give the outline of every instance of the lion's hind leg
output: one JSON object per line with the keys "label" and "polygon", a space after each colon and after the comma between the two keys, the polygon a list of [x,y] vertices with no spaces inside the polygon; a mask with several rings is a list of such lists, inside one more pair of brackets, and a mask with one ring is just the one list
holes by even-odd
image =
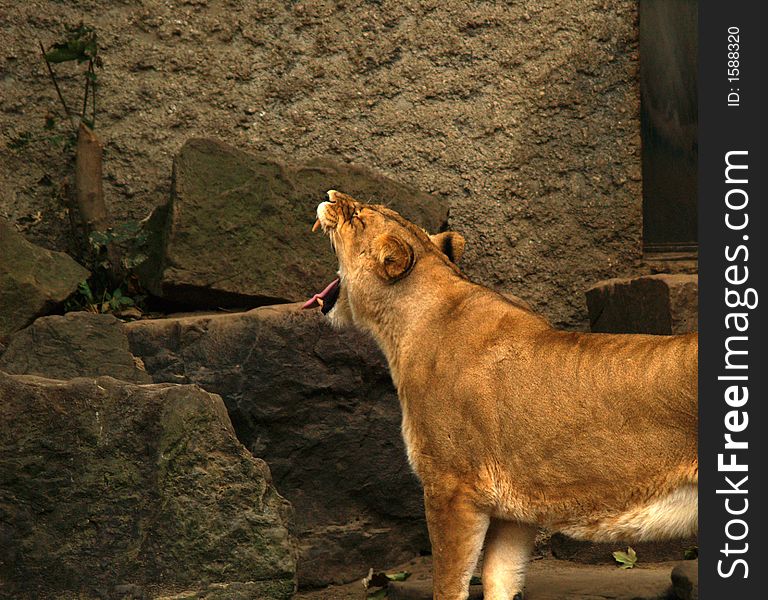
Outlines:
{"label": "lion's hind leg", "polygon": [[493,519],[488,530],[484,554],[482,574],[484,599],[489,600],[514,600],[522,598],[525,573],[533,547],[537,527],[512,521]]}

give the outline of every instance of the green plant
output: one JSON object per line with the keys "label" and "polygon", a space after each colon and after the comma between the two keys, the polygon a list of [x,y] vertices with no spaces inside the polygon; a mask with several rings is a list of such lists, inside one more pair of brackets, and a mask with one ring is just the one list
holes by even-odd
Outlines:
{"label": "green plant", "polygon": [[122,286],[111,291],[106,287],[100,285],[96,292],[88,281],[82,281],[78,286],[77,290],[65,303],[65,311],[85,311],[95,313],[108,313],[119,312],[136,305],[136,301],[133,297],[129,296],[126,288]]}
{"label": "green plant", "polygon": [[698,558],[699,550],[697,545],[693,545],[693,546],[686,548],[684,552],[684,560],[694,560]]}
{"label": "green plant", "polygon": [[620,551],[616,551],[611,554],[622,569],[630,569],[635,567],[638,559],[636,553],[632,547],[628,547],[626,552]]}
{"label": "green plant", "polygon": [[[109,313],[118,312],[134,307],[143,313],[146,296],[137,280],[131,273],[135,267],[147,258],[146,250],[148,235],[140,221],[127,221],[104,231],[92,231],[88,238],[90,249],[88,265],[92,273],[89,279],[80,283],[77,290],[64,304],[65,311],[85,311],[97,313]],[[109,255],[110,248],[118,248],[122,268],[127,275],[117,286],[114,281],[111,272],[112,267]]]}
{"label": "green plant", "polygon": [[118,247],[123,271],[130,272],[147,258],[148,234],[141,221],[126,221],[104,231],[94,231],[90,233],[88,240],[94,259],[93,268],[110,269],[109,247]]}
{"label": "green plant", "polygon": [[[80,22],[76,25],[66,26],[64,39],[49,46],[47,51],[42,42],[38,42],[43,59],[46,65],[49,77],[55,89],[65,116],[70,125],[70,131],[63,132],[57,128],[59,121],[55,112],[50,111],[46,114],[41,133],[25,131],[18,133],[11,133],[8,147],[12,149],[22,149],[32,143],[39,142],[48,142],[66,152],[73,150],[76,144],[78,132],[78,120],[93,129],[96,120],[98,79],[97,70],[101,68],[103,63],[99,53],[97,34],[94,29]],[[84,75],[84,89],[81,109],[78,115],[71,110],[61,90],[53,65],[74,61],[78,65],[86,63]]]}
{"label": "green plant", "polygon": [[[50,77],[66,115],[70,120],[75,134],[77,134],[78,127],[60,89],[52,64],[58,64],[68,62],[87,63],[84,79],[85,81],[80,120],[91,128],[95,126],[96,116],[98,79],[95,68],[101,68],[103,63],[98,53],[97,31],[81,22],[77,25],[66,27],[65,37],[62,41],[52,44],[47,51],[43,45],[39,43]],[[87,117],[89,98],[91,102],[91,117]]]}
{"label": "green plant", "polygon": [[[98,37],[95,29],[82,23],[66,27],[63,39],[46,47],[39,41],[40,50],[50,79],[65,115],[71,126],[71,132],[63,133],[57,128],[56,113],[50,112],[46,115],[43,135],[34,135],[28,132],[19,134],[12,138],[10,146],[18,149],[38,140],[47,140],[68,150],[74,150],[75,166],[74,188],[68,188],[66,183],[56,187],[57,193],[69,212],[73,235],[78,247],[75,253],[81,263],[89,268],[91,275],[65,303],[65,310],[87,310],[93,312],[117,312],[142,303],[144,296],[136,278],[132,273],[136,266],[146,259],[147,236],[141,222],[129,221],[113,226],[104,199],[102,165],[102,143],[93,131],[97,115],[97,94],[99,87],[97,72],[103,65],[99,52]],[[72,111],[62,91],[53,66],[72,62],[78,67],[84,65],[82,98],[77,111]],[[66,193],[67,189],[73,190],[74,194]]]}

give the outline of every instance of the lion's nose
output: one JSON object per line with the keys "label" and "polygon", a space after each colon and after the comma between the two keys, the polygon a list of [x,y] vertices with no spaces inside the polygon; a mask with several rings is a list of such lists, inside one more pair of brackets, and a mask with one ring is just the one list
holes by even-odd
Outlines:
{"label": "lion's nose", "polygon": [[327,213],[327,210],[330,203],[328,201],[324,201],[319,204],[317,208],[316,213],[317,219],[312,228],[313,232],[317,231],[321,226],[324,228],[328,227],[329,221]]}
{"label": "lion's nose", "polygon": [[319,204],[317,208],[316,214],[318,219],[323,223],[327,218],[326,212],[330,203],[328,201],[324,201]]}

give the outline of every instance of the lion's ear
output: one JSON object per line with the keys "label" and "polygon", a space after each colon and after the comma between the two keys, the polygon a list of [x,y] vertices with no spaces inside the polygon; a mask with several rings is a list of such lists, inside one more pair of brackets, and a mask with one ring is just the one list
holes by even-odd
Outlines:
{"label": "lion's ear", "polygon": [[449,231],[432,235],[431,234],[430,239],[453,263],[457,264],[463,254],[465,246],[465,240],[463,236],[456,232]]}
{"label": "lion's ear", "polygon": [[412,266],[414,261],[414,256],[413,249],[408,243],[396,236],[389,234],[383,234],[374,240],[372,249],[379,268],[379,274],[385,279],[391,281],[397,280],[406,274]]}

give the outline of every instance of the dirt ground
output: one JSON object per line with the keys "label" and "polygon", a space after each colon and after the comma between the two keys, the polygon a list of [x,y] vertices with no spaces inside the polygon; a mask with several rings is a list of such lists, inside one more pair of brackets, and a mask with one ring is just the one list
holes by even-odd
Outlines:
{"label": "dirt ground", "polygon": [[[46,115],[57,115],[57,130],[65,131],[65,123],[36,44],[61,40],[65,26],[82,20],[98,29],[104,66],[99,75],[97,129],[106,144],[105,167],[107,201],[117,220],[140,219],[168,197],[172,156],[190,136],[215,136],[246,150],[264,152],[289,161],[321,156],[358,163],[447,199],[451,207],[451,225],[469,240],[463,268],[476,281],[511,291],[531,302],[556,324],[576,329],[587,326],[583,289],[601,278],[630,275],[641,268],[641,194],[636,1],[632,0],[531,0],[509,4],[447,0],[345,0],[292,2],[231,0],[140,1],[0,0],[0,215],[18,224],[32,240],[55,249],[67,248],[66,214],[61,198],[64,179],[71,170],[68,155],[44,140],[32,141],[22,148],[11,147],[21,134],[42,134]],[[64,95],[76,106],[83,86],[72,64],[58,66]],[[307,199],[308,216],[318,199]]]}
{"label": "dirt ground", "polygon": [[[540,557],[529,564],[526,579],[526,598],[532,600],[598,600],[602,599],[625,600],[654,600],[667,597],[672,569],[676,563],[648,563],[631,570],[623,570],[611,565],[583,565],[555,559]],[[330,586],[323,589],[301,591],[295,596],[296,600],[366,600],[367,594],[361,580],[344,585]],[[409,583],[431,580],[431,557],[418,557],[386,571],[390,573],[410,572]],[[377,590],[371,587],[370,592]]]}

